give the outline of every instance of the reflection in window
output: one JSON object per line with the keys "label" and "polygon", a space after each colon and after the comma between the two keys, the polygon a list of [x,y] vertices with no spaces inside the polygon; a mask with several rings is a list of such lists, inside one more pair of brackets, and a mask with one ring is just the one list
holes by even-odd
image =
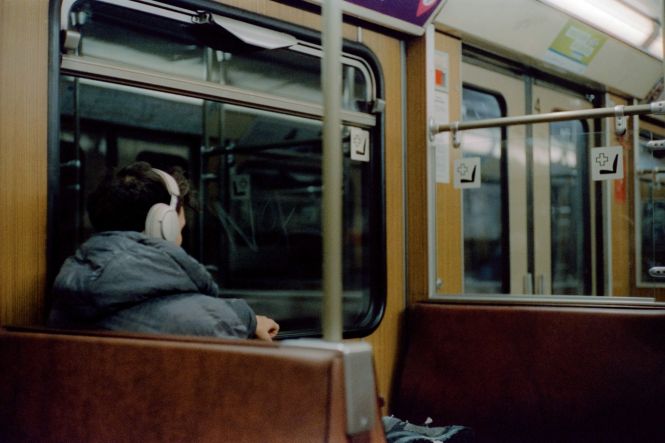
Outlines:
{"label": "reflection in window", "polygon": [[[508,265],[506,241],[508,236],[504,233],[507,205],[507,197],[504,192],[503,187],[505,160],[502,154],[502,128],[487,128],[465,131],[462,149],[465,157],[481,157],[482,185],[481,189],[463,189],[464,270],[464,287],[466,293],[496,293],[507,292]],[[469,121],[500,117],[504,115],[500,97],[465,86],[463,90],[463,121]]]}
{"label": "reflection in window", "polygon": [[[64,163],[61,188],[62,201],[69,206],[62,210],[60,260],[68,255],[91,234],[91,227],[84,217],[84,200],[97,184],[106,169],[142,160],[164,169],[177,165],[183,167],[198,189],[200,214],[189,214],[183,247],[207,266],[226,294],[245,297],[259,311],[269,313],[287,329],[319,329],[321,276],[321,122],[214,102],[88,80],[65,78],[61,85],[61,153]],[[369,252],[370,188],[368,163],[352,162],[346,154],[344,168],[344,260],[345,318],[347,326],[357,324],[368,311],[371,256]]]}
{"label": "reflection in window", "polygon": [[550,122],[550,175],[551,197],[551,233],[552,293],[562,295],[576,295],[590,293],[591,273],[588,253],[589,199],[587,163],[588,136],[582,121]]}
{"label": "reflection in window", "polygon": [[637,174],[639,198],[638,209],[639,225],[640,229],[636,229],[640,251],[640,273],[639,278],[641,282],[649,285],[664,284],[663,279],[649,275],[649,268],[665,266],[665,151],[647,148],[647,142],[651,140],[659,140],[663,138],[659,135],[643,130],[640,134]]}

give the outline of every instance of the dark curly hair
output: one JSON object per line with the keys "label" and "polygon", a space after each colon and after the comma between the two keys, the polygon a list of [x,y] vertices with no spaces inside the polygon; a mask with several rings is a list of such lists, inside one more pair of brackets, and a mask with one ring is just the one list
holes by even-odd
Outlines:
{"label": "dark curly hair", "polygon": [[[88,214],[93,227],[97,232],[114,230],[143,232],[145,225],[145,221],[148,211],[154,204],[161,203],[169,204],[171,198],[164,182],[159,174],[155,172],[150,164],[146,162],[136,162],[108,174],[88,197],[87,204]],[[192,189],[190,184],[181,168],[177,167],[166,171],[174,178],[179,187],[180,193],[177,207],[178,211],[183,205],[195,208]]]}

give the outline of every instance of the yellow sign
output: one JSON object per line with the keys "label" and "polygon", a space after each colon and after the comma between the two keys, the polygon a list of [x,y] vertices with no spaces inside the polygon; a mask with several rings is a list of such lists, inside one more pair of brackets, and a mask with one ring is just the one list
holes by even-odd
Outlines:
{"label": "yellow sign", "polygon": [[554,52],[584,65],[588,65],[603,45],[607,39],[605,35],[598,31],[577,21],[570,20],[551,44],[549,49]]}

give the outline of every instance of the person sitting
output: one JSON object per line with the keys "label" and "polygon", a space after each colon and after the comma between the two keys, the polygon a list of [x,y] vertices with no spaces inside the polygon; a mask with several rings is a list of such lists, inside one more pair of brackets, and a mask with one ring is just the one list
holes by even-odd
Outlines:
{"label": "person sitting", "polygon": [[176,169],[170,174],[151,167],[147,162],[137,162],[120,169],[114,174],[107,175],[89,197],[87,204],[88,214],[95,233],[79,247],[75,254],[65,260],[54,282],[52,306],[48,321],[50,327],[73,329],[100,329],[139,332],[241,338],[256,338],[270,341],[279,332],[279,326],[273,319],[255,314],[245,300],[221,298],[218,286],[205,267],[182,249],[182,230],[185,225],[184,205],[190,205],[190,185],[180,170]]}

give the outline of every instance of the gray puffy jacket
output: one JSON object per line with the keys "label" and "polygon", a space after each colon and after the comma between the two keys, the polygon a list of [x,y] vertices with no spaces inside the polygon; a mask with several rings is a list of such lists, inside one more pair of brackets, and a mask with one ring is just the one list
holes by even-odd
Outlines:
{"label": "gray puffy jacket", "polygon": [[133,231],[109,231],[94,235],[77,250],[76,254],[65,261],[55,281],[53,291],[53,302],[48,326],[73,329],[101,329],[157,333],[247,338],[253,336],[256,328],[255,314],[244,300],[219,298],[219,288],[204,267],[178,246],[165,240],[154,239]]}

